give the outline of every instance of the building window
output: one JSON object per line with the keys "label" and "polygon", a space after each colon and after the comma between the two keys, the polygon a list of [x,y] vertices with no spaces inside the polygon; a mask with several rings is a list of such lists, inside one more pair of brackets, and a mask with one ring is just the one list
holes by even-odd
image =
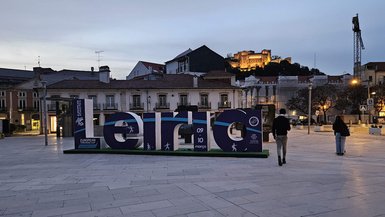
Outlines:
{"label": "building window", "polygon": [[140,108],[141,106],[141,96],[139,95],[134,95],[132,96],[133,106],[131,107],[136,108]]}
{"label": "building window", "polygon": [[186,106],[188,105],[188,98],[187,94],[181,94],[180,96],[180,100],[179,105]]}
{"label": "building window", "polygon": [[222,94],[220,95],[220,99],[219,106],[217,107],[229,108],[231,104],[230,103],[228,100],[228,94]]}
{"label": "building window", "polygon": [[21,109],[25,109],[26,105],[26,93],[25,91],[21,91],[19,92],[18,93],[18,98],[19,96],[18,103],[18,108]]}
{"label": "building window", "polygon": [[38,98],[38,93],[37,92],[33,92],[33,98]]}
{"label": "building window", "polygon": [[[55,100],[51,100],[51,102],[52,103],[48,104],[48,110],[53,111],[57,110],[56,109],[56,102]],[[51,98],[57,99],[61,97],[60,95],[51,95]]]}
{"label": "building window", "polygon": [[4,108],[6,108],[5,98],[4,100],[4,98],[0,98],[0,109],[4,110]]}
{"label": "building window", "polygon": [[167,95],[163,94],[162,94],[158,96],[159,106],[160,107],[167,107]]}
{"label": "building window", "polygon": [[208,105],[208,94],[201,94],[200,96],[200,100],[201,106],[203,106],[207,107]]}
{"label": "building window", "polygon": [[226,94],[221,94],[221,102],[225,103],[228,102],[228,95]]}
{"label": "building window", "polygon": [[18,108],[20,109],[24,109],[26,106],[26,100],[24,99],[19,99],[18,102]]}
{"label": "building window", "polygon": [[6,108],[6,97],[5,99],[6,95],[6,92],[4,91],[0,91],[0,109],[3,110]]}
{"label": "building window", "polygon": [[33,106],[34,110],[39,110],[40,105],[40,101],[38,100],[34,100],[33,102]]}
{"label": "building window", "polygon": [[109,107],[114,107],[115,105],[114,95],[106,95],[106,106]]}
{"label": "building window", "polygon": [[20,91],[19,93],[18,91],[18,96],[21,97],[26,97],[26,92],[24,91]]}
{"label": "building window", "polygon": [[[199,107],[205,109],[211,108],[211,104],[208,100],[208,94],[204,93],[203,93],[201,94],[200,95],[200,102],[198,104]],[[222,102],[219,102],[219,106],[221,103]]]}
{"label": "building window", "polygon": [[92,99],[93,103],[93,107],[94,109],[98,109],[97,98],[97,96],[95,95],[88,95],[88,99]]}

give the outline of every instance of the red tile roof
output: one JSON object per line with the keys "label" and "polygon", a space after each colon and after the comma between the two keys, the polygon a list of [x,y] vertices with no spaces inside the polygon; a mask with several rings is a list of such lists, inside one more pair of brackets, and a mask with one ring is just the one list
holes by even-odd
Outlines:
{"label": "red tile roof", "polygon": [[385,62],[370,62],[366,64],[365,63],[366,68],[370,70],[381,71],[385,71]]}
{"label": "red tile roof", "polygon": [[221,71],[217,70],[215,71],[210,71],[203,76],[204,79],[228,79],[235,75],[231,73],[225,71]]}
{"label": "red tile roof", "polygon": [[231,86],[229,82],[227,82],[220,80],[205,80],[201,78],[198,78],[198,88],[193,88],[193,78],[194,76],[186,74],[164,74],[162,77],[156,80],[110,80],[110,83],[104,83],[99,81],[71,80],[67,80],[56,83],[48,86],[47,89],[233,89],[238,87]]}
{"label": "red tile roof", "polygon": [[151,67],[153,71],[162,72],[163,72],[165,65],[156,63],[147,62],[143,61],[139,61],[148,69]]}

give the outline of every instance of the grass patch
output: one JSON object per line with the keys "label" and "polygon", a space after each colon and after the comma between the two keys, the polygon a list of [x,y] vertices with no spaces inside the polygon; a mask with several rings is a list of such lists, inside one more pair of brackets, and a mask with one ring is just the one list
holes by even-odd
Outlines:
{"label": "grass patch", "polygon": [[63,151],[64,154],[116,154],[139,155],[151,155],[174,156],[185,156],[208,157],[228,157],[251,158],[267,158],[269,155],[269,150],[266,149],[261,152],[223,152],[222,150],[218,149],[211,150],[207,152],[196,152],[190,149],[180,149],[176,151],[149,151],[141,149],[133,150],[125,150],[113,149],[107,148],[109,149],[72,149]]}

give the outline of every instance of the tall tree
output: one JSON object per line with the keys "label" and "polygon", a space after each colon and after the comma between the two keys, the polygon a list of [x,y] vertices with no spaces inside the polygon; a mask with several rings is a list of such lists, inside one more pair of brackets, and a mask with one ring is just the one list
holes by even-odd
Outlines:
{"label": "tall tree", "polygon": [[372,88],[373,93],[374,92],[376,93],[373,95],[374,103],[374,108],[377,113],[382,112],[380,111],[384,112],[385,110],[385,85],[377,85]]}
{"label": "tall tree", "polygon": [[[311,106],[312,111],[319,110],[323,111],[324,117],[324,122],[326,122],[327,111],[335,106],[335,104],[338,94],[338,90],[334,85],[326,84],[327,85],[318,86],[312,89],[312,99]],[[296,97],[290,98],[286,104],[289,110],[297,110],[301,114],[306,115],[308,114],[309,92],[308,88],[299,89]]]}
{"label": "tall tree", "polygon": [[362,85],[349,85],[340,92],[337,99],[335,108],[341,111],[345,111],[346,113],[355,114],[361,114],[360,109],[359,111],[359,106],[364,103],[367,98],[367,89]]}
{"label": "tall tree", "polygon": [[317,108],[323,112],[324,123],[326,123],[327,119],[326,120],[327,115],[327,111],[335,106],[336,101],[338,97],[338,92],[339,92],[335,85],[328,84],[320,86],[316,86],[313,90],[312,99],[313,106]]}
{"label": "tall tree", "polygon": [[[308,115],[309,96],[309,90],[308,88],[304,88],[297,91],[297,95],[298,96],[290,98],[286,104],[287,108],[290,110],[295,110],[301,115]],[[316,108],[312,102],[312,110],[313,112]]]}
{"label": "tall tree", "polygon": [[297,91],[297,95],[298,96],[290,98],[286,104],[287,108],[290,110],[296,110],[299,114],[303,114],[304,115],[308,113],[307,111],[308,111],[308,90],[306,89],[301,89]]}

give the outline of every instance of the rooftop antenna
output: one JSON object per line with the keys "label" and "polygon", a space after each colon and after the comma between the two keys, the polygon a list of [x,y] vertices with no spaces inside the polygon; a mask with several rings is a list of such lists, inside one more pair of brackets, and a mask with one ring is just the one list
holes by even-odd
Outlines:
{"label": "rooftop antenna", "polygon": [[98,59],[97,60],[98,64],[98,68],[100,68],[100,53],[105,52],[101,50],[95,51],[96,55],[97,53]]}

